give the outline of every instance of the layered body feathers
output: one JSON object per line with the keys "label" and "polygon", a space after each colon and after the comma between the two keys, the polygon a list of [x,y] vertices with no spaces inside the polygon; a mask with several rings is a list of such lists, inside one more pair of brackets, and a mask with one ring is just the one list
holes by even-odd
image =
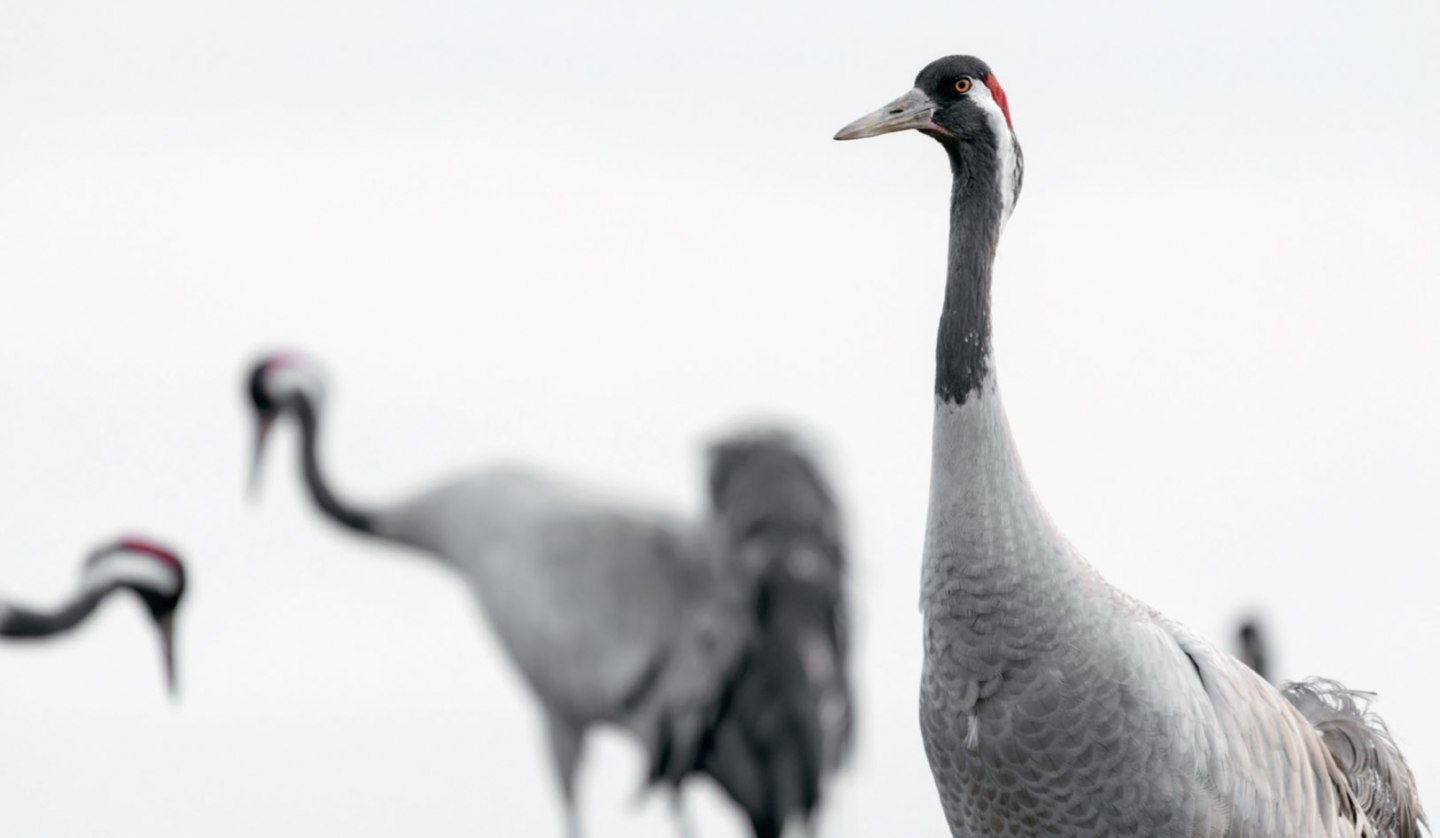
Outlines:
{"label": "layered body feathers", "polygon": [[921,699],[922,737],[954,835],[1157,836],[1309,836],[1335,838],[1408,834],[1374,832],[1346,777],[1309,720],[1279,692],[1242,663],[1106,583],[1070,546],[1043,512],[1019,469],[995,389],[959,406],[943,405],[937,410],[935,458],[923,577],[925,660]]}

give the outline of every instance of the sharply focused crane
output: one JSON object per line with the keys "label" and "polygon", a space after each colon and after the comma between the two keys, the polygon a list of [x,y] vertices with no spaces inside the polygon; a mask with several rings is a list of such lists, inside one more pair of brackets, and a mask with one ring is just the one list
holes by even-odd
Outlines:
{"label": "sharply focused crane", "polygon": [[948,268],[936,357],[932,468],[921,589],[925,655],[920,704],[923,739],[951,831],[956,836],[1148,836],[1152,838],[1215,836],[1416,837],[1424,820],[1410,771],[1382,725],[1365,711],[1362,695],[1319,679],[1278,690],[1240,662],[1105,582],[1057,530],[1026,479],[1000,398],[990,341],[992,268],[998,240],[1020,193],[1023,165],[1005,92],[987,64],[971,56],[951,56],[929,63],[900,98],[841,129],[835,139],[855,139],[913,128],[937,140],[949,158],[952,179]]}

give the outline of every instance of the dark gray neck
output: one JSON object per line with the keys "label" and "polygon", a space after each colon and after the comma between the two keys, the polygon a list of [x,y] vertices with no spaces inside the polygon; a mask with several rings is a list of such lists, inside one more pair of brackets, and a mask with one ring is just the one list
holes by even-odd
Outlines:
{"label": "dark gray neck", "polygon": [[990,299],[992,266],[1002,220],[1002,209],[997,184],[999,160],[995,145],[982,143],[946,144],[953,175],[947,281],[937,343],[935,392],[938,400],[961,404],[976,394],[989,369],[991,353]]}
{"label": "dark gray neck", "polygon": [[84,621],[107,595],[123,586],[116,584],[104,588],[83,590],[67,603],[55,610],[47,612],[15,606],[0,606],[0,636],[18,639],[34,639],[47,637],[65,632]]}
{"label": "dark gray neck", "polygon": [[339,498],[322,474],[318,459],[318,419],[316,411],[309,398],[299,395],[291,399],[288,406],[293,409],[301,426],[302,444],[302,467],[304,480],[316,505],[330,518],[345,527],[363,533],[370,534],[374,532],[373,515]]}

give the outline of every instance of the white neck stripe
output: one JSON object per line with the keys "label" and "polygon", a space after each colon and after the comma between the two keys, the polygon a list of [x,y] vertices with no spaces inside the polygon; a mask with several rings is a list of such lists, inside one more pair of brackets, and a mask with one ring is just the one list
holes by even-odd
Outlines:
{"label": "white neck stripe", "polygon": [[995,100],[988,86],[978,82],[972,88],[970,97],[985,113],[989,126],[996,139],[999,174],[997,182],[1001,204],[1001,222],[1002,228],[1013,210],[1016,199],[1017,185],[1020,175],[1020,160],[1013,134],[1003,110]]}

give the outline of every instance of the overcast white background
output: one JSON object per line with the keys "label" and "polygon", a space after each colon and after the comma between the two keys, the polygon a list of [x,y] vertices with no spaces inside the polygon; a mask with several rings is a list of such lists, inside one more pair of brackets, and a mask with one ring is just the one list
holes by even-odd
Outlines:
{"label": "overcast white background", "polygon": [[[242,498],[248,427],[239,378],[257,351],[283,345],[309,349],[331,373],[325,451],[335,480],[361,501],[395,499],[463,465],[518,458],[685,511],[700,509],[700,443],[743,417],[799,422],[819,438],[850,515],[862,737],[823,822],[831,837],[946,834],[917,733],[915,699],[920,657],[916,596],[927,477],[934,331],[942,292],[949,174],[941,151],[918,134],[834,144],[837,127],[901,93],[929,59],[960,51],[987,58],[1006,87],[1027,161],[1025,190],[1002,245],[994,297],[998,369],[1030,477],[1065,530],[1111,581],[1221,641],[1248,607],[1270,618],[1282,677],[1321,672],[1374,691],[1433,806],[1440,775],[1436,697],[1440,311],[1439,8],[1432,2],[1156,3],[643,3],[315,2],[13,2],[0,6],[0,593],[26,602],[54,603],[71,591],[82,552],[113,533],[137,528],[173,542],[191,562],[192,594],[179,621],[181,702],[165,702],[153,635],[137,603],[114,601],[76,635],[46,646],[0,647],[0,828],[9,836],[559,835],[558,807],[531,702],[457,580],[406,553],[336,533],[299,494],[292,432],[277,434],[260,504]],[[581,780],[591,835],[671,835],[664,801],[633,804],[644,766],[627,739],[596,739]],[[713,792],[692,794],[702,836],[740,836],[739,821]]]}

